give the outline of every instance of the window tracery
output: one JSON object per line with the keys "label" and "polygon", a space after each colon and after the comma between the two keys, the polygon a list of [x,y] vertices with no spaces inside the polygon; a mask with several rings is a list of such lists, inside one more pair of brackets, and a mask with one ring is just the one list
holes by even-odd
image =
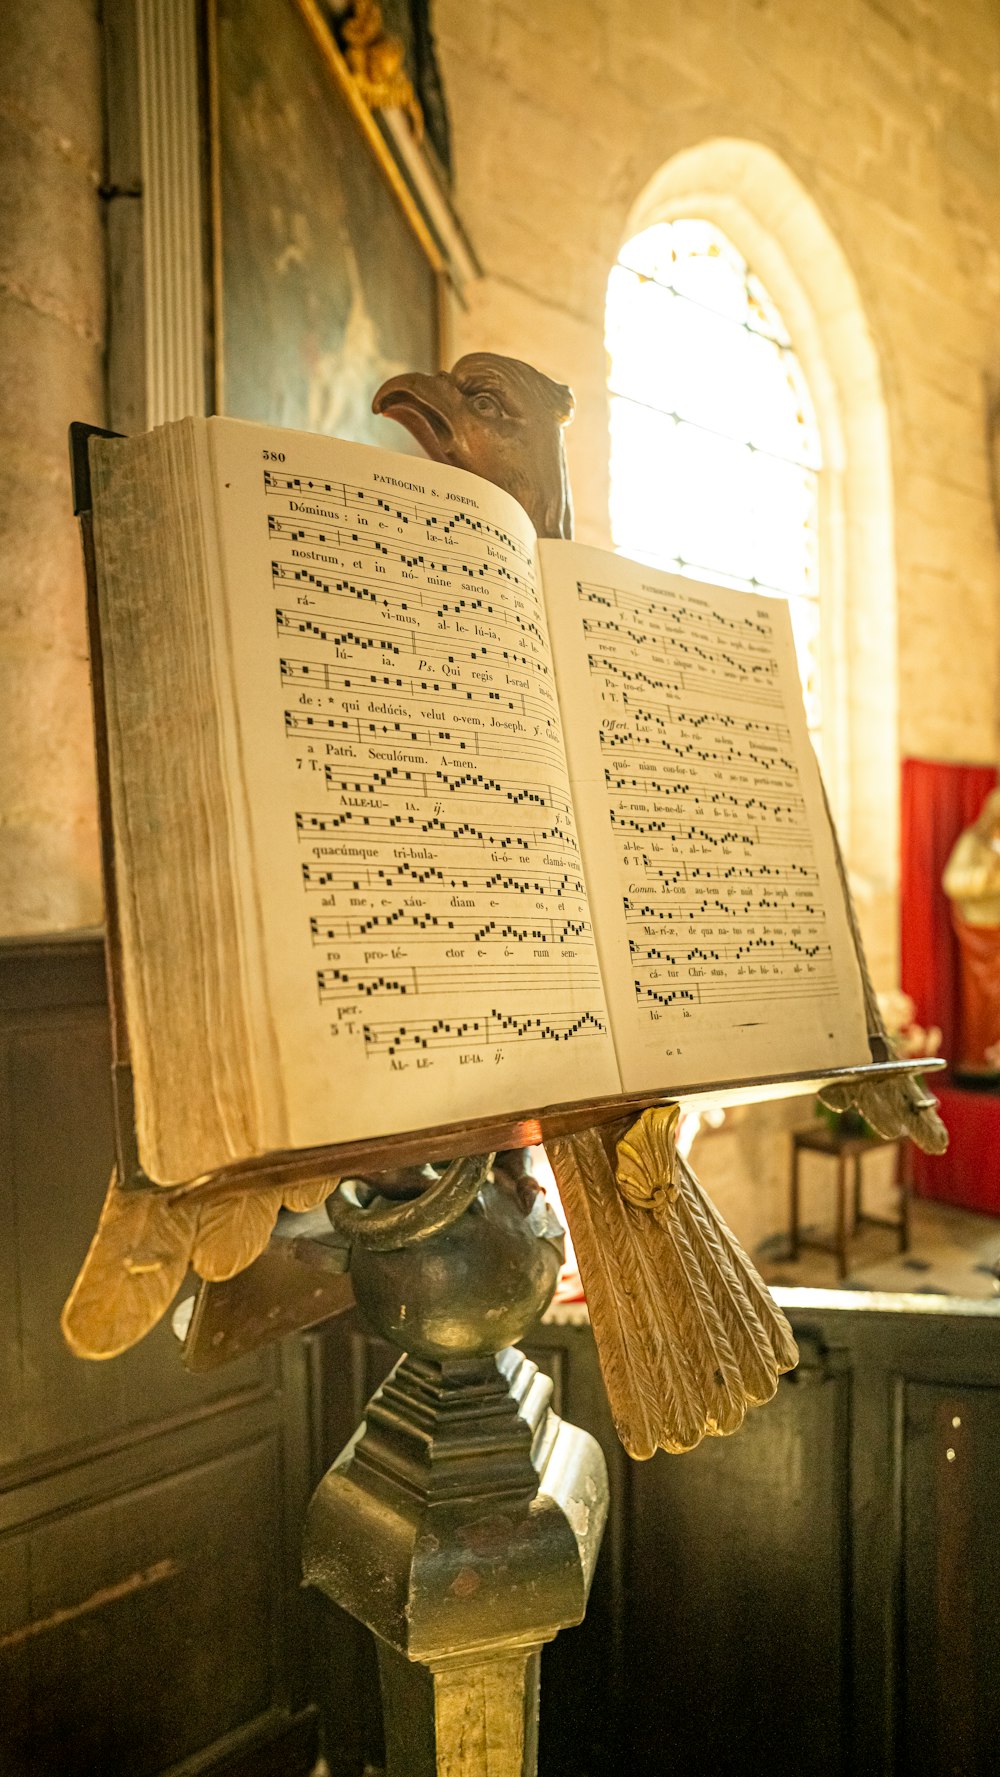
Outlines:
{"label": "window tracery", "polygon": [[625,553],[661,568],[789,599],[810,729],[818,742],[822,716],[821,701],[818,519],[823,449],[815,409],[799,359],[777,307],[736,246],[715,224],[694,216],[644,227],[625,244],[608,281],[606,318],[611,422],[610,505],[613,543]]}

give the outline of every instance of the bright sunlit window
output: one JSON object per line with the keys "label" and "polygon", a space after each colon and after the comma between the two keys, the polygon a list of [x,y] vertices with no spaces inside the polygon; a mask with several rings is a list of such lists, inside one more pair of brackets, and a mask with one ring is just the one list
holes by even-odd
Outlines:
{"label": "bright sunlit window", "polygon": [[609,279],[606,320],[611,402],[611,530],[616,549],[657,567],[790,599],[810,731],[818,743],[821,718],[819,660],[820,626],[817,548],[820,437],[808,387],[779,312],[731,240],[705,220],[684,219],[648,227],[627,242]]}

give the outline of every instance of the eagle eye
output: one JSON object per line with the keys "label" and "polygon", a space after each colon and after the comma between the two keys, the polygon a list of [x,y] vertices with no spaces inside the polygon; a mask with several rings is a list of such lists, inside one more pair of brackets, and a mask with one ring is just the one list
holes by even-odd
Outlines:
{"label": "eagle eye", "polygon": [[502,416],[503,409],[498,399],[489,392],[482,390],[469,395],[470,404],[475,412],[485,417],[493,418]]}

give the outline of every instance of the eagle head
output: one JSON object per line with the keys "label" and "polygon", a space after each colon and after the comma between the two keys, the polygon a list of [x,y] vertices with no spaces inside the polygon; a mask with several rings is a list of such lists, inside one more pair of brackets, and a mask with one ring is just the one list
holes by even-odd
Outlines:
{"label": "eagle head", "polygon": [[522,361],[488,353],[471,353],[457,360],[451,371],[433,375],[409,373],[388,379],[373,398],[373,411],[401,422],[432,459],[468,470],[505,489],[525,508],[539,537],[571,538],[573,517],[562,430],[573,414],[573,392]]}

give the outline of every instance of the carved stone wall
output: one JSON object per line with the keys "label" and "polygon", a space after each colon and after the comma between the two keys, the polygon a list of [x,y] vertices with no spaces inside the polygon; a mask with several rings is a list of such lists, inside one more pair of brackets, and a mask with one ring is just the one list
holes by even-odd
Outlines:
{"label": "carved stone wall", "polygon": [[[582,537],[603,542],[608,502],[603,302],[606,277],[639,194],[673,156],[724,137],[772,148],[817,207],[851,266],[878,355],[889,427],[895,512],[899,752],[987,760],[996,756],[1000,670],[997,551],[992,532],[983,423],[982,375],[1000,371],[996,316],[1000,285],[1000,22],[992,0],[853,0],[834,8],[813,0],[550,0],[541,8],[526,0],[437,0],[435,15],[455,134],[458,199],[488,274],[456,322],[457,348],[472,344],[530,356],[575,384],[581,412],[568,440]],[[23,932],[84,924],[100,916],[80,575],[67,495],[63,430],[69,417],[101,418],[104,297],[100,210],[101,72],[96,0],[41,0],[3,9],[0,34],[0,362],[3,375],[0,472],[0,695],[7,742],[0,771],[0,931]],[[892,966],[892,906],[883,881],[873,879],[869,936],[883,979]],[[875,805],[861,812],[869,835],[893,821]]]}
{"label": "carved stone wall", "polygon": [[82,574],[78,539],[70,505],[66,428],[72,418],[101,422],[103,411],[104,264],[99,192],[102,158],[101,60],[97,0],[32,0],[32,4],[0,7],[0,511],[0,709],[3,713],[3,745],[0,749],[0,933],[30,933],[92,924],[101,918]]}
{"label": "carved stone wall", "polygon": [[[846,262],[879,367],[894,509],[886,574],[881,513],[869,508],[883,470],[857,431],[840,547],[880,566],[857,574],[843,644],[842,719],[853,754],[843,765],[849,811],[844,830],[865,939],[878,987],[895,985],[898,916],[896,890],[898,765],[902,755],[994,761],[1000,721],[1000,561],[991,519],[982,378],[1000,370],[1000,17],[992,0],[849,0],[835,7],[818,0],[518,0],[436,0],[435,19],[453,129],[458,204],[487,273],[457,324],[458,343],[524,356],[574,385],[579,409],[567,441],[581,540],[607,544],[608,442],[603,313],[607,272],[657,174],[680,156],[712,173],[710,215],[726,228],[717,175],[721,156],[704,145],[734,144],[731,232],[746,253],[760,255],[734,223],[749,211],[788,260],[821,327],[846,433],[851,407],[864,409],[871,354],[856,350],[860,312],[827,313],[836,297],[833,258],[821,265],[824,233]],[[790,1124],[807,1120],[809,1101],[743,1112],[696,1143],[696,1170],[749,1248],[783,1222]],[[799,314],[771,261],[760,269],[790,322]],[[757,176],[770,150],[788,171],[769,191]],[[828,1193],[816,1186],[816,1216],[829,1215]],[[888,616],[895,645],[878,646]]]}
{"label": "carved stone wall", "polygon": [[[847,262],[876,352],[887,415],[894,503],[898,712],[891,726],[896,754],[992,761],[996,756],[1000,691],[1000,567],[992,525],[984,431],[983,376],[1000,368],[1000,19],[992,0],[852,0],[835,8],[816,0],[554,0],[542,7],[525,0],[437,0],[435,15],[453,126],[458,202],[488,275],[458,323],[459,342],[527,356],[574,385],[580,406],[568,443],[581,539],[606,542],[608,471],[603,310],[606,278],[640,195],[673,157],[723,139],[733,145],[733,196],[749,194],[765,232],[773,230],[807,290],[820,232],[806,213],[813,206]],[[848,720],[863,739],[851,774],[857,844],[847,830],[849,863],[862,875],[861,911],[879,985],[890,985],[894,968],[895,758],[873,792],[863,753],[884,753],[884,739],[865,736],[872,708],[897,690],[863,671],[847,671]],[[800,264],[794,267],[796,226],[787,190],[766,194],[756,177],[761,147],[773,150],[803,194]],[[851,362],[854,316],[846,313],[832,371],[847,386],[865,367]],[[877,655],[875,610],[870,631],[850,625],[855,664],[867,643]],[[870,526],[862,492],[845,509],[847,530]]]}

